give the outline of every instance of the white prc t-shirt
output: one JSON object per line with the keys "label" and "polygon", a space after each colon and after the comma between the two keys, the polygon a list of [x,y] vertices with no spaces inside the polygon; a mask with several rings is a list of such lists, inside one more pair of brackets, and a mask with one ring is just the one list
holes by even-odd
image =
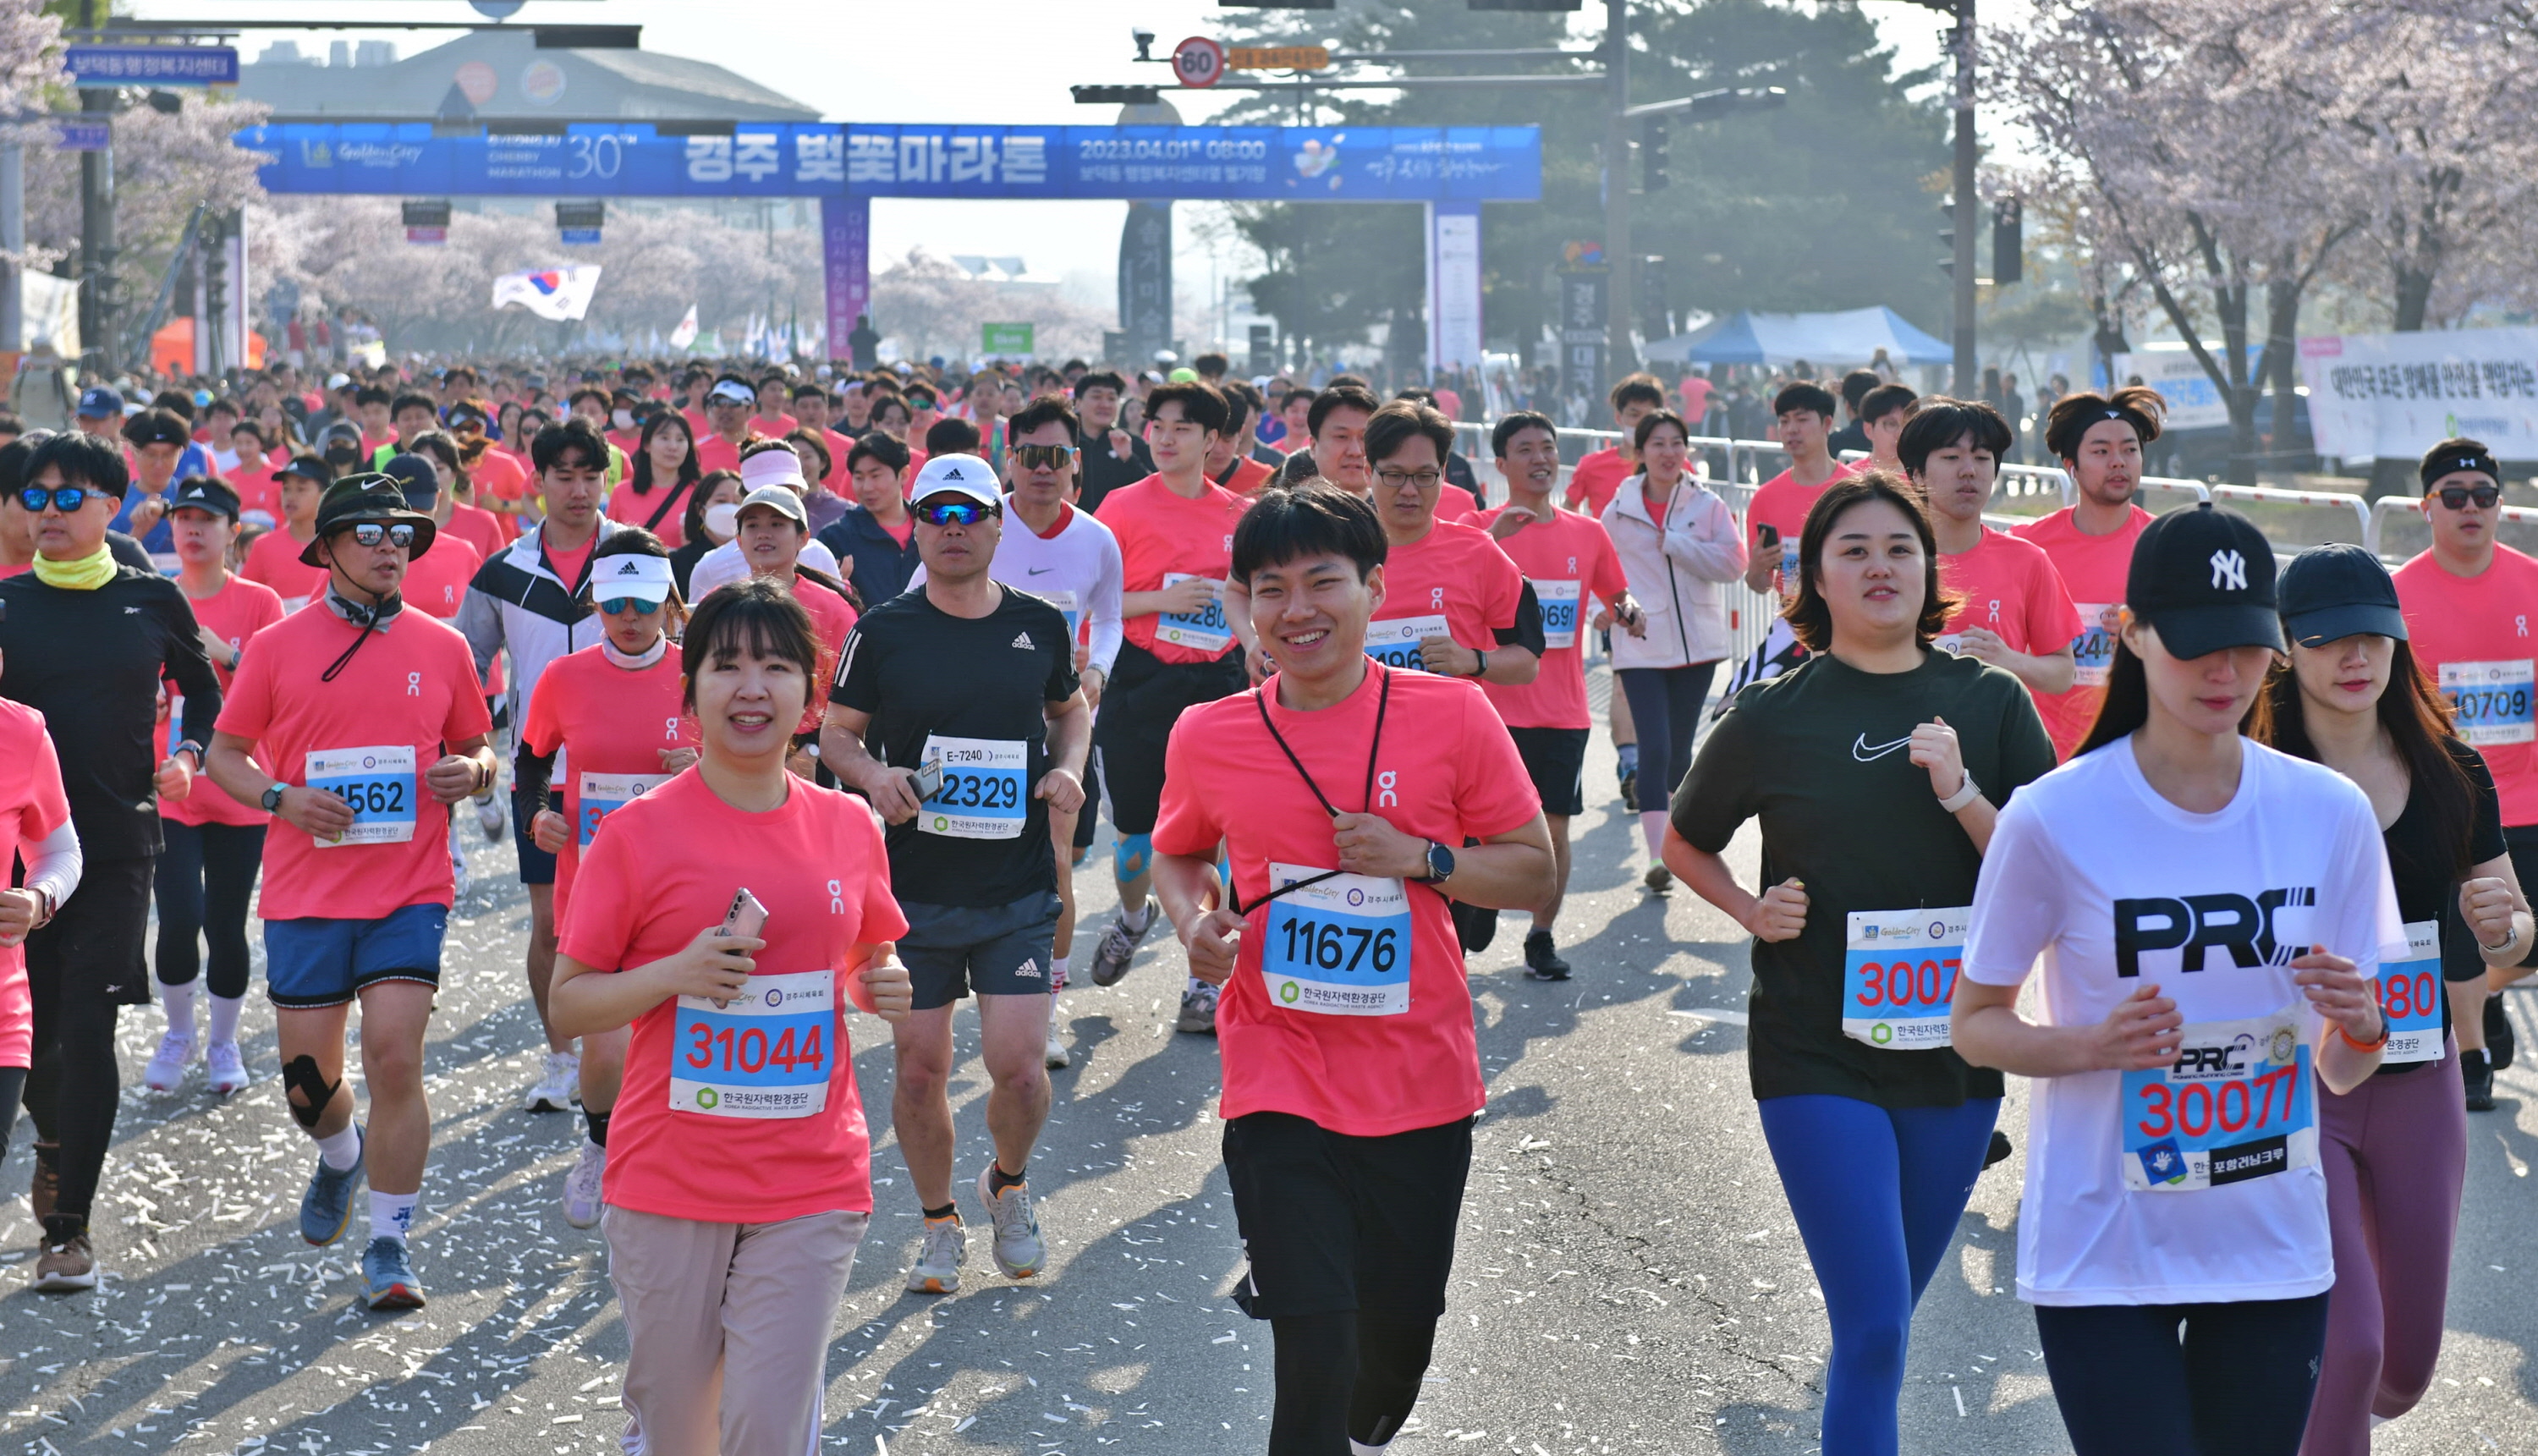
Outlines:
{"label": "white prc t-shirt", "polygon": [[2022,789],[2002,812],[1978,877],[1962,974],[1985,985],[2019,985],[2041,953],[2040,1024],[2093,1026],[2143,983],[2176,1000],[2188,1029],[2176,1067],[2146,1073],[2095,1072],[2035,1081],[2019,1239],[2018,1295],[2039,1305],[2086,1305],[2270,1300],[2319,1294],[2334,1283],[2325,1184],[2316,1157],[2314,1048],[2335,1030],[2309,1007],[2289,963],[2310,947],[2352,959],[2366,976],[2408,954],[2380,833],[2364,792],[2330,769],[2246,742],[2238,792],[2218,814],[2193,814],[2162,798],[2141,775],[2129,738],[2077,759]]}

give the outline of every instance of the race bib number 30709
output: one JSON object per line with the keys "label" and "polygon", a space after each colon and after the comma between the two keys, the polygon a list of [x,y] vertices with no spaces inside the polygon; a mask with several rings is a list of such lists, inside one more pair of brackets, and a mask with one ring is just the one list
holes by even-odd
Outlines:
{"label": "race bib number 30709", "polygon": [[2120,1172],[2128,1188],[2136,1191],[2192,1192],[2315,1165],[2317,1157],[2310,1048],[2302,1035],[2302,1010],[2294,1005],[2265,1017],[2186,1025],[2177,1061],[2171,1067],[2122,1073],[2118,1113],[2121,1123]]}
{"label": "race bib number 30709", "polygon": [[1874,1047],[1918,1051],[1951,1045],[1951,1003],[1970,914],[1970,906],[1850,912],[1846,922],[1842,1025],[1844,1034]]}
{"label": "race bib number 30709", "polygon": [[2533,716],[2533,660],[2441,663],[2438,672],[2439,691],[2450,699],[2459,733],[2471,745],[2524,744],[2538,739],[2538,716]]}
{"label": "race bib number 30709", "polygon": [[417,755],[411,744],[309,752],[306,757],[306,786],[335,794],[354,812],[354,825],[340,838],[315,840],[316,848],[412,841],[417,820]]}
{"label": "race bib number 30709", "polygon": [[833,1059],[839,1053],[834,971],[752,976],[743,995],[720,1007],[711,998],[680,997],[675,1017],[669,1099],[671,1110],[731,1118],[776,1119],[809,1117],[825,1109]]}

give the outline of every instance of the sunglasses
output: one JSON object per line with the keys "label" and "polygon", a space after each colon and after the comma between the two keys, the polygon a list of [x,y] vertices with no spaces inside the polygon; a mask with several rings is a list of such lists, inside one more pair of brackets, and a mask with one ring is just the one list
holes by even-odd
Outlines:
{"label": "sunglasses", "polygon": [[453,433],[483,433],[487,427],[485,421],[472,417],[462,416],[451,420],[449,428]]}
{"label": "sunglasses", "polygon": [[2436,493],[2443,506],[2451,510],[2465,509],[2472,500],[2477,508],[2490,508],[2496,505],[2501,494],[2498,486],[2484,485],[2471,488],[2445,487]]}
{"label": "sunglasses", "polygon": [[914,510],[918,519],[930,525],[941,526],[956,524],[967,526],[974,525],[983,520],[1000,516],[1000,509],[971,501],[921,504]]}
{"label": "sunglasses", "polygon": [[1062,468],[1073,460],[1078,452],[1075,446],[1058,444],[1020,444],[1012,447],[1011,452],[1014,459],[1021,468],[1028,470]]}
{"label": "sunglasses", "polygon": [[647,613],[660,610],[665,604],[638,597],[613,597],[600,600],[597,605],[602,615],[613,616],[631,612]]}
{"label": "sunglasses", "polygon": [[101,494],[83,487],[67,486],[54,488],[48,492],[45,488],[30,486],[20,490],[19,497],[25,509],[31,513],[39,513],[44,510],[48,501],[53,507],[66,514],[78,511],[92,495]]}
{"label": "sunglasses", "polygon": [[347,529],[357,545],[367,548],[375,548],[384,541],[391,546],[402,549],[411,547],[415,538],[415,527],[409,523],[395,523],[364,522],[353,525]]}

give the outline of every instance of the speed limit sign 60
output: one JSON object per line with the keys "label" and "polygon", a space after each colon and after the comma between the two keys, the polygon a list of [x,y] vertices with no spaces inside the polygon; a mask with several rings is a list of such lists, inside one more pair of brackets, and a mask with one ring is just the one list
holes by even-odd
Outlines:
{"label": "speed limit sign 60", "polygon": [[1211,88],[1220,81],[1226,70],[1227,52],[1222,44],[1210,37],[1194,36],[1179,42],[1172,55],[1172,68],[1176,79],[1184,88]]}

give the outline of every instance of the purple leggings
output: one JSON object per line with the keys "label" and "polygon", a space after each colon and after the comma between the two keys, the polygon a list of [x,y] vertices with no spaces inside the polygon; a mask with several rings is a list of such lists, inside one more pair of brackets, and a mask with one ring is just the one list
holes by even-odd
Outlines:
{"label": "purple leggings", "polygon": [[2368,1456],[2371,1415],[2394,1419],[2414,1408],[2430,1385],[2443,1330],[2446,1287],[2466,1162],[2465,1112],[2451,1066],[2458,1054],[2454,1040],[2441,1063],[2394,1076],[2376,1076],[2342,1097],[2319,1088],[2320,1154],[2327,1181],[2336,1281],[2330,1291],[2326,1348],[2301,1456]]}

